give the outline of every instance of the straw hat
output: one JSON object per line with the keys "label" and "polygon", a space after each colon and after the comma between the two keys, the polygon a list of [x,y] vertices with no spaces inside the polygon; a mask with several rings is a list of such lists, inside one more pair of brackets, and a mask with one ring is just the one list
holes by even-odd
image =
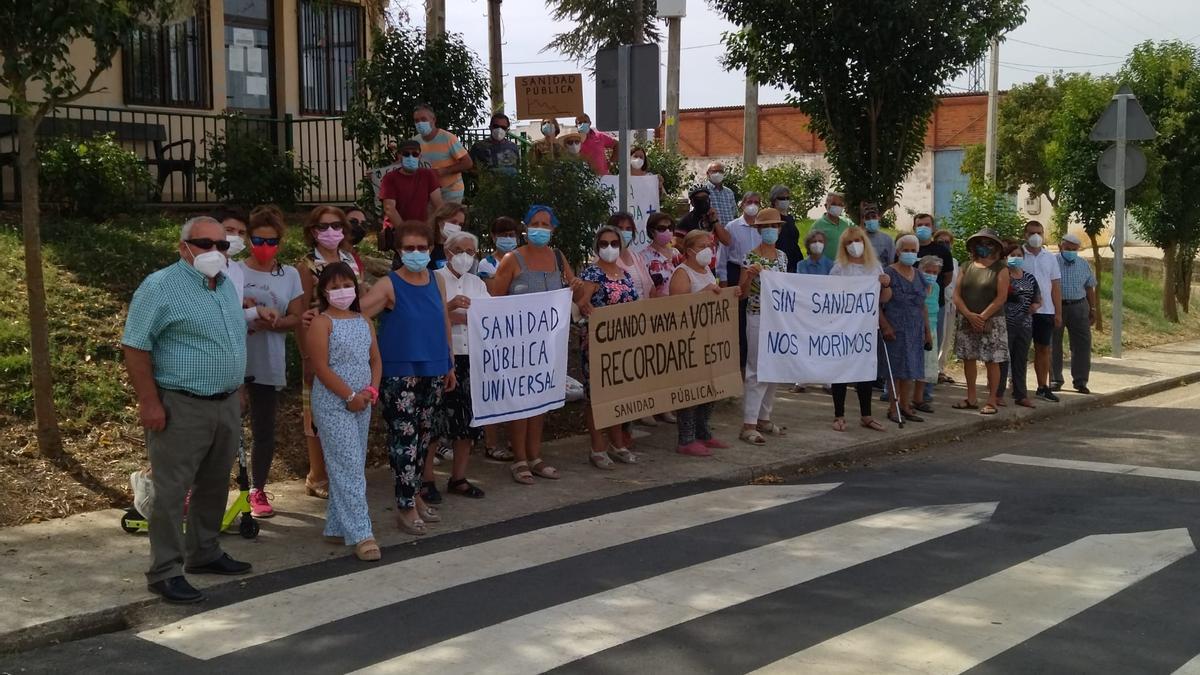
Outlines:
{"label": "straw hat", "polygon": [[755,219],[755,226],[759,226],[771,224],[781,224],[783,221],[779,210],[774,208],[766,208],[760,210]]}
{"label": "straw hat", "polygon": [[982,240],[986,240],[993,244],[998,250],[1004,248],[1004,242],[994,230],[990,228],[983,228],[975,234],[970,237],[966,243],[968,250],[973,250],[975,244]]}

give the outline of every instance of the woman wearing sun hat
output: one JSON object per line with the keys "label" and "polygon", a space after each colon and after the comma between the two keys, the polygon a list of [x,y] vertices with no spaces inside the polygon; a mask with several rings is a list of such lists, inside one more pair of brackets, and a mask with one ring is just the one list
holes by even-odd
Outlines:
{"label": "woman wearing sun hat", "polygon": [[970,260],[962,266],[956,286],[953,300],[959,315],[955,347],[956,355],[963,361],[967,391],[966,398],[953,406],[957,409],[974,409],[978,407],[977,390],[977,362],[982,361],[986,364],[988,390],[988,402],[980,409],[980,414],[996,414],[998,402],[997,396],[1000,379],[1000,363],[1009,361],[1007,330],[1004,311],[1010,279],[1003,253],[1005,245],[995,231],[989,228],[984,228],[968,239],[966,246]]}

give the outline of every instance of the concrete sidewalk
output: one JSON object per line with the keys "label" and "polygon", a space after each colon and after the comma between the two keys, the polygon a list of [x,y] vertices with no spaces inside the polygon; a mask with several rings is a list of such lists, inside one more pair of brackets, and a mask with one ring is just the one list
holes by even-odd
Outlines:
{"label": "concrete sidewalk", "polygon": [[[488,493],[485,499],[473,500],[447,495],[441,510],[444,519],[429,536],[482,526],[568,505],[652,487],[706,478],[747,481],[766,474],[792,477],[799,469],[906,450],[967,434],[1073,414],[1089,407],[1111,404],[1200,380],[1200,340],[1127,353],[1125,360],[1096,359],[1089,397],[1064,390],[1061,404],[1040,402],[1034,411],[1010,405],[994,416],[950,409],[963,395],[962,384],[939,386],[935,414],[926,415],[926,423],[908,423],[903,430],[888,422],[884,433],[860,428],[852,390],[849,397],[849,430],[843,434],[831,430],[832,402],[817,386],[802,394],[779,393],[775,421],[790,428],[787,435],[759,448],[737,441],[741,401],[719,403],[714,418],[716,435],[734,446],[709,458],[689,458],[675,454],[675,426],[666,424],[652,430],[639,427],[637,447],[641,462],[602,472],[587,464],[587,441],[583,435],[546,444],[545,457],[562,472],[562,479],[524,487],[510,480],[506,465],[475,458],[469,475]],[[146,590],[143,572],[149,561],[146,536],[125,534],[119,527],[121,510],[108,510],[0,530],[0,651],[11,651],[121,628],[144,619],[160,605]],[[304,496],[301,483],[271,485],[278,516],[264,521],[257,540],[245,540],[235,534],[224,537],[224,546],[235,558],[253,562],[256,575],[278,571],[350,554],[346,548],[326,544],[321,538],[325,501]],[[392,480],[387,469],[368,473],[369,495],[376,536],[383,547],[416,540],[397,531],[393,523]],[[198,587],[237,582],[225,578],[191,577]],[[884,422],[885,405],[875,400],[877,418]],[[445,475],[439,471],[439,486],[444,486]]]}

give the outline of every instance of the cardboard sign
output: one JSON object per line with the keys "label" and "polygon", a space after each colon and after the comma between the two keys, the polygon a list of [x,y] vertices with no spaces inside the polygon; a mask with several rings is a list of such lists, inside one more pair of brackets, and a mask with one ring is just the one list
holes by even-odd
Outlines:
{"label": "cardboard sign", "polygon": [[585,80],[580,73],[574,74],[516,76],[515,81],[517,104],[517,116],[521,119],[537,119],[561,117],[576,117],[584,112],[582,87]]}
{"label": "cardboard sign", "polygon": [[[657,177],[652,175],[630,176],[628,183],[629,191],[628,208],[635,221],[635,236],[628,247],[635,253],[639,253],[649,246],[646,227],[648,217],[660,209],[659,185]],[[601,183],[612,188],[611,212],[616,213],[619,209],[619,177],[615,175],[608,175],[600,178]]]}
{"label": "cardboard sign", "polygon": [[761,274],[762,303],[757,370],[759,381],[779,383],[807,382],[828,384],[861,382],[876,379],[878,365],[877,345],[880,286],[877,276],[827,276],[765,272]]}
{"label": "cardboard sign", "polygon": [[542,293],[473,299],[468,310],[468,336],[470,356],[470,382],[474,417],[470,426],[479,426],[527,418],[562,407],[565,403],[569,328],[571,319],[572,292],[568,288]]}
{"label": "cardboard sign", "polygon": [[739,367],[737,299],[733,289],[725,289],[719,294],[705,292],[644,300],[596,309],[588,319],[590,382],[590,398],[596,426],[602,428],[656,414],[740,395],[743,383]]}

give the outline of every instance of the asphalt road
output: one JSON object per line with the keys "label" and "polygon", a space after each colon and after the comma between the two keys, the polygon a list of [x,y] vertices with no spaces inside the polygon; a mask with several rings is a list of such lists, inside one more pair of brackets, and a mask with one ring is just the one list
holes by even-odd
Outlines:
{"label": "asphalt road", "polygon": [[838,673],[1200,673],[1200,538],[1200,387],[1193,386],[1036,426],[973,437],[865,466],[805,477],[794,484],[750,486],[695,483],[636,493],[385,550],[386,565],[370,567],[344,559],[219,587],[199,609],[170,609],[134,629],[0,658],[0,672],[56,672],[459,673]]}

